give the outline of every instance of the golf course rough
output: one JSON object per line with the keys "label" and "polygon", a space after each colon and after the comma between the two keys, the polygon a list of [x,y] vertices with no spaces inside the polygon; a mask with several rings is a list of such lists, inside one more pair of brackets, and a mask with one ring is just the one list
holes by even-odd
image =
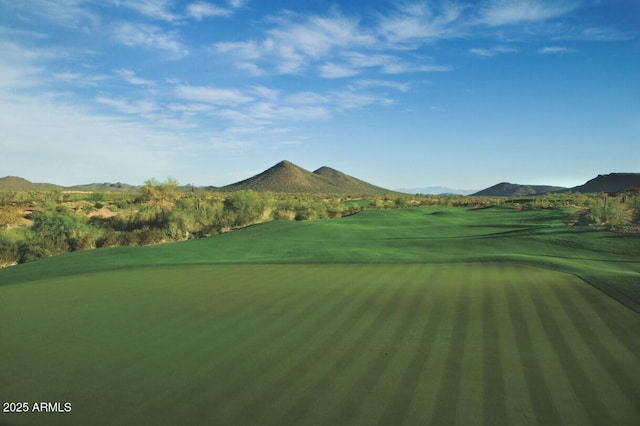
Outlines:
{"label": "golf course rough", "polygon": [[[0,402],[70,403],[70,412],[0,413],[0,425],[11,424],[470,424],[638,424],[640,412],[640,315],[574,275],[571,260],[552,260],[553,269],[505,261],[461,259],[447,262],[443,254],[422,253],[425,261],[351,262],[252,262],[206,264],[203,241],[213,244],[208,256],[219,251],[215,238],[193,242],[199,250],[194,263],[150,261],[169,258],[164,250],[190,251],[190,243],[138,249],[142,266],[104,262],[98,271],[78,265],[55,271],[55,259],[48,259],[51,273],[38,278],[24,271],[15,276],[0,270],[0,304]],[[394,233],[380,225],[384,215],[376,222],[377,240],[372,235],[370,251],[385,250],[383,242],[406,237],[403,227]],[[610,266],[600,257],[594,270],[624,277],[634,273],[635,264],[620,262]],[[446,233],[446,224],[432,224],[429,245],[437,239],[463,242],[460,229]],[[366,215],[349,235],[334,238],[338,247],[347,238],[365,238]],[[519,254],[535,257],[543,242],[544,228],[536,228],[530,250]],[[298,248],[314,233],[299,231],[272,243],[284,251],[286,238],[298,237]],[[418,211],[405,212],[405,226],[419,226]],[[70,265],[68,258],[89,260],[96,251],[60,258],[60,265]],[[492,229],[494,244],[486,252],[497,258],[500,238]],[[469,230],[477,239],[487,234],[488,224]],[[507,248],[514,233],[520,241],[527,241],[514,229],[501,242]],[[341,249],[324,242],[320,251],[336,253]],[[451,219],[458,224],[466,213],[453,210]],[[340,220],[320,223],[326,229],[328,223],[343,226]],[[450,243],[446,250],[463,252]],[[565,264],[570,273],[557,270]]]}

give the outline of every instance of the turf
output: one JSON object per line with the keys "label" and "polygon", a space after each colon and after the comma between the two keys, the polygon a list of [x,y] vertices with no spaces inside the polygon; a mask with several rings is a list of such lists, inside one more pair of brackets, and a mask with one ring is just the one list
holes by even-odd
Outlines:
{"label": "turf", "polygon": [[274,263],[351,263],[514,262],[540,266],[574,274],[640,313],[640,237],[586,228],[569,228],[562,222],[571,212],[563,210],[516,211],[512,208],[502,206],[482,209],[450,208],[423,208],[396,210],[372,210],[338,220],[322,220],[307,222],[277,221],[258,225],[210,238],[156,246],[114,248],[72,253],[0,271],[0,285],[37,279],[43,276],[53,277],[128,267],[185,264]]}
{"label": "turf", "polygon": [[309,424],[637,424],[640,414],[640,315],[599,290],[626,292],[620,300],[637,301],[639,240],[606,232],[565,228],[562,211],[517,212],[503,208],[479,209],[441,208],[367,212],[339,220],[306,222],[272,222],[212,238],[153,247],[108,249],[70,254],[0,271],[0,401],[72,402],[72,413],[0,414],[0,424]]}
{"label": "turf", "polygon": [[12,424],[410,424],[558,424],[631,424],[640,417],[640,343],[635,332],[640,328],[640,316],[570,275],[533,267],[488,263],[484,264],[390,265],[229,265],[142,268],[43,280],[2,288],[0,376],[2,400],[72,402],[71,414],[35,413],[0,417]]}

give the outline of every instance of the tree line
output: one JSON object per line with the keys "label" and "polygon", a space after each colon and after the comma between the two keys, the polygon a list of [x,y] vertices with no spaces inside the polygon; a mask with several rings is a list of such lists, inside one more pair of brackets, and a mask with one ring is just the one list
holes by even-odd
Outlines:
{"label": "tree line", "polygon": [[202,189],[180,187],[176,180],[170,178],[165,181],[149,180],[139,191],[74,193],[57,190],[36,192],[18,191],[0,191],[0,265],[5,266],[68,252],[104,247],[148,245],[210,236],[262,222],[274,220],[308,220],[338,218],[356,213],[365,209],[404,208],[414,206],[452,206],[485,207],[504,204],[520,209],[572,208],[575,212],[567,224],[600,226],[612,229],[638,228],[640,217],[640,194],[631,192],[611,196],[607,194],[550,194],[527,198],[412,195],[396,194],[372,197],[307,194],[278,194],[246,190],[224,193]]}

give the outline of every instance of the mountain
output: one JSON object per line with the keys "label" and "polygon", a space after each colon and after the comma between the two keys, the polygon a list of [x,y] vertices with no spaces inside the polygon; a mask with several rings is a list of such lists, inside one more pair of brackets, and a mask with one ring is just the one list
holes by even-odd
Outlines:
{"label": "mountain", "polygon": [[340,189],[340,193],[365,194],[386,194],[394,191],[392,191],[373,185],[329,167],[323,166],[312,173],[327,180]]}
{"label": "mountain", "polygon": [[128,191],[138,189],[139,187],[134,186],[124,183],[108,183],[95,183],[79,185],[75,185],[70,187],[66,187],[65,189],[75,191]]}
{"label": "mountain", "polygon": [[62,189],[62,187],[53,184],[43,183],[34,183],[27,180],[23,178],[14,176],[7,176],[0,179],[0,190],[30,191],[39,190],[49,190]]}
{"label": "mountain", "polygon": [[315,171],[311,172],[285,160],[257,175],[239,182],[222,187],[221,190],[232,191],[246,189],[285,193],[314,193],[337,194],[381,194],[394,192],[370,184],[328,167],[322,167]]}
{"label": "mountain", "polygon": [[397,189],[398,193],[399,192],[410,194],[440,195],[469,195],[479,190],[469,190],[455,189],[447,187],[437,186],[429,186],[431,187],[413,188],[407,188]]}
{"label": "mountain", "polygon": [[618,192],[633,188],[640,188],[640,173],[611,173],[604,175],[599,175],[582,185],[567,189],[565,191],[588,193],[601,192]]}
{"label": "mountain", "polygon": [[538,195],[550,192],[560,191],[567,188],[562,187],[542,185],[525,185],[502,182],[472,194],[474,196],[515,196]]}

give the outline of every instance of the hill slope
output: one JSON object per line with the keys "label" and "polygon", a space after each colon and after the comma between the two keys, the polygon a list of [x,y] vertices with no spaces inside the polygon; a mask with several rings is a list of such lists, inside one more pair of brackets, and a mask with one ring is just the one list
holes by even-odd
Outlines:
{"label": "hill slope", "polygon": [[506,182],[503,182],[472,194],[474,196],[515,196],[538,195],[550,192],[559,191],[567,188],[562,187],[542,185],[528,185],[514,184]]}
{"label": "hill slope", "polygon": [[599,175],[595,178],[588,181],[585,184],[568,189],[567,191],[587,193],[600,192],[617,192],[633,188],[640,188],[640,173],[611,173],[604,175]]}
{"label": "hill slope", "polygon": [[43,183],[33,183],[26,179],[20,177],[12,176],[7,176],[0,179],[0,190],[17,190],[21,191],[36,190],[47,190],[62,189],[62,187],[53,184]]}
{"label": "hill slope", "polygon": [[382,194],[392,192],[389,190],[373,185],[329,167],[323,166],[312,173],[324,178],[343,191],[340,192],[348,192],[362,194]]}
{"label": "hill slope", "polygon": [[259,174],[239,182],[222,187],[221,190],[232,191],[246,189],[285,193],[312,193],[345,194],[351,193],[366,194],[377,194],[394,192],[370,184],[328,167],[322,167],[313,173],[285,160]]}

